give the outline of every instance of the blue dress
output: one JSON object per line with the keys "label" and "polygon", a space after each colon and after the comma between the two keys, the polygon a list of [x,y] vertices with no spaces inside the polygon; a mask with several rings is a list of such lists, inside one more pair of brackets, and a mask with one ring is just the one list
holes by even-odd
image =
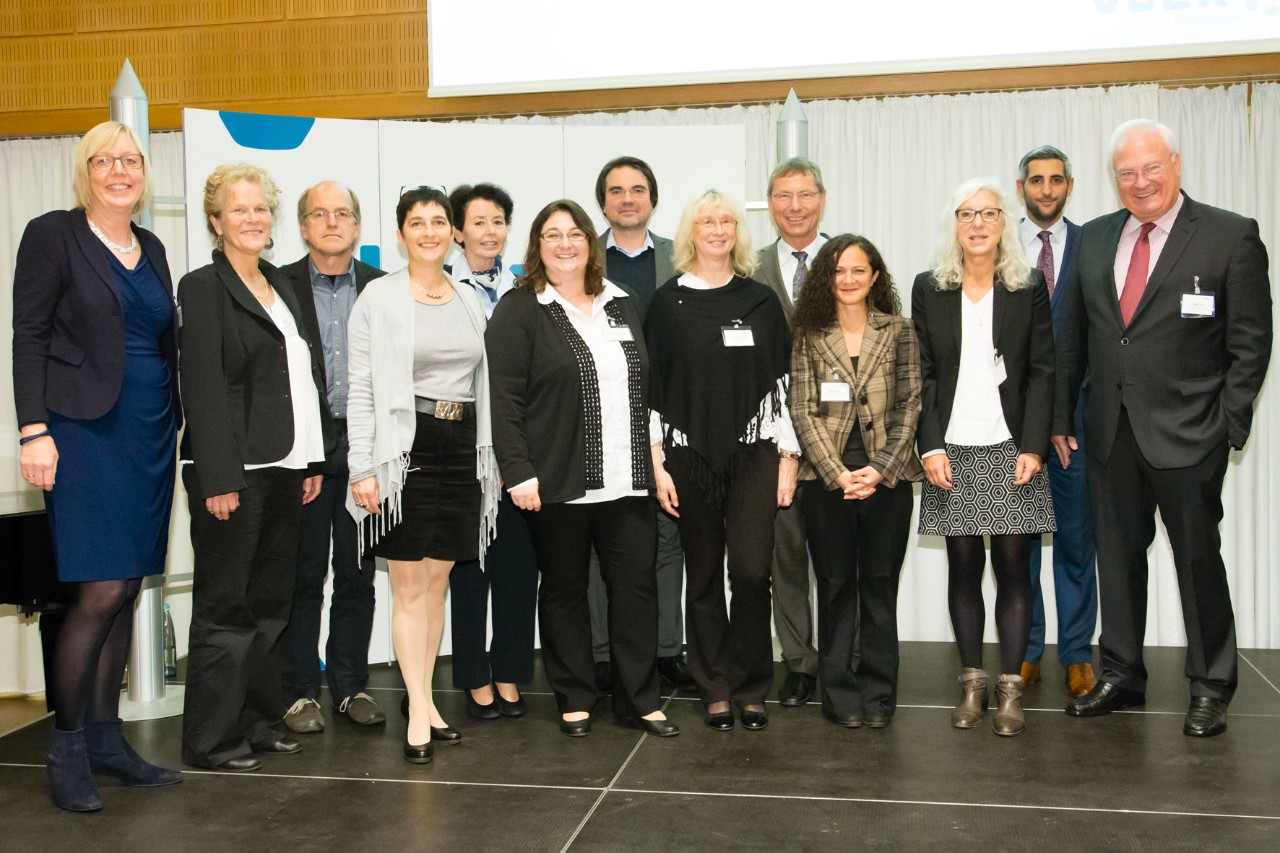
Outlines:
{"label": "blue dress", "polygon": [[[177,417],[173,377],[160,344],[170,327],[175,309],[173,300],[144,253],[133,271],[126,269],[105,246],[123,314],[125,362],[121,390],[114,407],[103,417],[91,420],[68,418],[49,412],[49,426],[59,454],[55,485],[46,496],[46,508],[55,546],[59,579],[65,583],[136,578],[164,571],[175,479]],[[113,318],[85,318],[85,322],[110,322]]]}

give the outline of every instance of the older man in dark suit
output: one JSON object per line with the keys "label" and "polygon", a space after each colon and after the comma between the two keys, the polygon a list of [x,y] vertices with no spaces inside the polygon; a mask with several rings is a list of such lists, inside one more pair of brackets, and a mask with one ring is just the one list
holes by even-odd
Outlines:
{"label": "older man in dark suit", "polygon": [[[1084,463],[1086,459],[1081,407],[1077,404],[1073,421],[1078,448],[1071,453],[1071,466],[1064,467],[1053,454],[1046,461],[1057,524],[1052,541],[1052,559],[1057,618],[1058,658],[1065,672],[1066,687],[1071,697],[1083,696],[1096,685],[1091,644],[1097,621],[1097,590],[1095,552]],[[1027,214],[1019,223],[1019,237],[1028,257],[1043,274],[1049,292],[1053,322],[1056,329],[1075,280],[1073,269],[1078,251],[1080,226],[1066,219],[1063,212],[1075,184],[1068,155],[1051,145],[1042,145],[1026,153],[1020,161],[1017,188]],[[1021,672],[1024,684],[1038,684],[1046,630],[1045,606],[1041,590],[1040,536],[1036,536],[1031,552],[1032,614],[1029,641]]]}
{"label": "older man in dark suit", "polygon": [[346,327],[352,304],[367,282],[385,273],[354,258],[354,248],[359,238],[360,210],[357,196],[339,183],[325,181],[310,188],[298,199],[298,223],[309,255],[282,269],[302,309],[298,322],[309,330],[309,339],[322,343],[327,385],[326,401],[334,422],[337,442],[327,449],[321,496],[304,507],[292,613],[282,638],[284,691],[290,704],[284,723],[297,734],[323,731],[324,719],[319,705],[320,675],[318,648],[325,579],[332,559],[333,585],[325,663],[333,708],[356,724],[375,725],[386,721],[383,712],[364,690],[367,683],[368,652],[375,608],[374,560],[357,555],[357,529],[345,506],[348,484],[346,415],[347,363]]}
{"label": "older man in dark suit", "polygon": [[1147,676],[1142,657],[1147,597],[1147,549],[1155,536],[1154,512],[1159,509],[1172,547],[1188,643],[1185,669],[1192,696],[1182,731],[1189,736],[1214,736],[1226,730],[1228,704],[1237,685],[1236,640],[1229,586],[1221,552],[1222,487],[1230,450],[1243,448],[1250,432],[1254,401],[1264,378],[1273,340],[1267,254],[1256,221],[1194,201],[1180,190],[1180,157],[1174,133],[1159,123],[1139,119],[1119,126],[1112,139],[1112,161],[1122,209],[1083,226],[1077,270],[1079,285],[1064,310],[1058,348],[1060,386],[1055,410],[1054,447],[1065,467],[1074,432],[1070,416],[1084,378],[1084,430],[1089,440],[1088,472],[1097,546],[1102,623],[1100,642],[1103,673],[1093,691],[1068,703],[1069,715],[1093,716],[1144,703]]}

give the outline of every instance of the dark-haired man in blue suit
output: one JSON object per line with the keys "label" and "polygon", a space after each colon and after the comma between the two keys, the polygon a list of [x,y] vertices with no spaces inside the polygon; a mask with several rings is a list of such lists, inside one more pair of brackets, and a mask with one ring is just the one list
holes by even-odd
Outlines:
{"label": "dark-haired man in blue suit", "polygon": [[[1058,658],[1066,673],[1067,692],[1074,697],[1086,694],[1095,684],[1091,643],[1097,619],[1097,586],[1094,543],[1085,470],[1085,449],[1081,408],[1078,404],[1074,413],[1077,448],[1070,453],[1070,465],[1066,467],[1051,453],[1047,465],[1057,525],[1053,538],[1052,555],[1058,628]],[[1027,257],[1042,272],[1049,290],[1055,335],[1069,290],[1074,286],[1072,274],[1079,242],[1080,227],[1063,216],[1074,182],[1069,158],[1060,149],[1045,144],[1026,153],[1020,161],[1017,189],[1027,211],[1018,229]],[[1041,555],[1038,540],[1031,550],[1032,614],[1030,638],[1022,670],[1024,684],[1038,684],[1046,630],[1045,607],[1041,591]]]}

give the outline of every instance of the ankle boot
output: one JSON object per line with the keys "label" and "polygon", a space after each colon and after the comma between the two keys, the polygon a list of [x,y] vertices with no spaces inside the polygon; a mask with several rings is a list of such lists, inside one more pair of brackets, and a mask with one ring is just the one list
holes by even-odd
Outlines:
{"label": "ankle boot", "polygon": [[988,706],[988,675],[984,670],[975,668],[964,668],[959,679],[963,691],[961,699],[952,713],[952,725],[957,728],[973,728],[979,724]]}
{"label": "ankle boot", "polygon": [[64,731],[54,727],[53,740],[47,759],[47,771],[55,804],[62,809],[80,812],[96,811],[102,808],[102,802],[91,774],[86,747],[84,730]]}
{"label": "ankle boot", "polygon": [[1021,676],[1001,674],[998,678],[996,688],[998,706],[993,721],[993,729],[998,736],[1014,736],[1023,732],[1025,728],[1024,713],[1020,702],[1023,692],[1023,682]]}
{"label": "ankle boot", "polygon": [[95,773],[116,777],[127,785],[144,787],[169,785],[182,781],[182,773],[153,765],[141,758],[124,739],[121,719],[110,721],[87,723],[84,730],[90,768]]}

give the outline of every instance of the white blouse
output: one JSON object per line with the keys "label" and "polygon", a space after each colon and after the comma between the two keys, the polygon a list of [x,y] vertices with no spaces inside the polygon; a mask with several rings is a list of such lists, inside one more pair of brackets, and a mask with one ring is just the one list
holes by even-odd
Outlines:
{"label": "white blouse", "polygon": [[948,444],[967,446],[990,446],[1012,438],[1004,418],[998,387],[1003,378],[999,373],[993,340],[994,287],[975,303],[961,293],[961,359],[955,396],[947,429],[944,438]]}
{"label": "white blouse", "polygon": [[277,294],[271,307],[264,306],[267,314],[284,335],[293,415],[294,443],[288,454],[282,459],[272,463],[244,465],[246,470],[273,467],[293,469],[305,469],[313,462],[322,462],[325,457],[318,393],[311,375],[311,351],[306,341],[300,337],[295,319],[281,297]]}

